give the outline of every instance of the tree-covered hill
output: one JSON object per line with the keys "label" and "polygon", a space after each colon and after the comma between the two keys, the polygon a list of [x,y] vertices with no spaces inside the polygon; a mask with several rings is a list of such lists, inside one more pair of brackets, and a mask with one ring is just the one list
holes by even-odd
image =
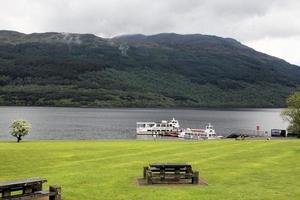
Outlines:
{"label": "tree-covered hill", "polygon": [[109,39],[101,38],[91,34],[45,33],[24,34],[11,31],[0,31],[0,105],[73,106],[118,107],[261,107],[278,107],[285,106],[285,98],[300,87],[300,68],[277,58],[256,51],[232,39],[197,34],[193,35],[161,34],[151,36],[139,35],[121,36]]}

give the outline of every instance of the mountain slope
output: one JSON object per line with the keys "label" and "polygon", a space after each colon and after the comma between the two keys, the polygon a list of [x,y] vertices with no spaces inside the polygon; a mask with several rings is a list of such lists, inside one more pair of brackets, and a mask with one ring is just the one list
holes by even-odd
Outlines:
{"label": "mountain slope", "polygon": [[196,34],[192,35],[180,35],[171,33],[160,34],[151,36],[139,35],[133,35],[121,36],[109,39],[102,38],[89,34],[50,33],[32,34],[25,34],[9,31],[0,31],[0,105],[45,105],[68,106],[129,107],[224,107],[278,107],[285,106],[285,97],[300,87],[300,68],[277,58],[256,51],[244,45],[233,39]]}

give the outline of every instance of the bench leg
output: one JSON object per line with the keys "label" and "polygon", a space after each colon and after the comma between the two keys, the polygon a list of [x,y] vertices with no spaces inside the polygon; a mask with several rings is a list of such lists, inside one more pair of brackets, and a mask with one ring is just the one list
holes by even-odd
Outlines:
{"label": "bench leg", "polygon": [[32,188],[32,192],[42,191],[43,188],[42,183],[40,183],[38,184],[33,186]]}
{"label": "bench leg", "polygon": [[180,171],[181,170],[177,169],[175,171],[175,181],[178,182],[180,181]]}
{"label": "bench leg", "polygon": [[160,172],[160,179],[162,183],[165,179],[165,169],[161,169]]}
{"label": "bench leg", "polygon": [[152,180],[152,176],[151,172],[147,171],[146,176],[147,185],[148,184],[153,184]]}
{"label": "bench leg", "polygon": [[199,182],[199,172],[197,171],[195,171],[192,178],[192,184],[198,184]]}
{"label": "bench leg", "polygon": [[31,187],[25,187],[23,190],[23,194],[28,194],[33,193],[33,188]]}
{"label": "bench leg", "polygon": [[149,168],[147,165],[145,168],[144,166],[143,173],[143,178],[146,179],[147,172]]}
{"label": "bench leg", "polygon": [[61,187],[57,186],[50,186],[49,189],[50,194],[49,199],[50,200],[61,200]]}
{"label": "bench leg", "polygon": [[5,190],[4,192],[3,190],[2,197],[10,197],[11,195],[11,191],[7,190]]}

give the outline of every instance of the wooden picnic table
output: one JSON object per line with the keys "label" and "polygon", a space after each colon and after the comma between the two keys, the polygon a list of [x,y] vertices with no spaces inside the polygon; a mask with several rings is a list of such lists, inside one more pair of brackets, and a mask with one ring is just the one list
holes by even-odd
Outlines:
{"label": "wooden picnic table", "polygon": [[[0,200],[28,200],[32,199],[39,200],[50,200],[48,199],[59,200],[61,197],[61,191],[60,187],[52,186],[50,186],[50,191],[43,191],[43,184],[48,181],[47,180],[43,178],[31,178],[27,179],[13,181],[10,181],[0,182]],[[12,193],[17,191],[21,191],[19,193],[15,194]]]}
{"label": "wooden picnic table", "polygon": [[197,184],[199,179],[199,172],[195,171],[192,170],[192,166],[190,164],[182,163],[152,163],[154,164],[149,164],[149,166],[144,167],[144,177],[147,181],[148,184],[152,184],[156,182],[159,183],[178,183],[183,180],[190,180],[192,184]]}
{"label": "wooden picnic table", "polygon": [[22,180],[12,181],[0,182],[0,193],[4,192],[5,191],[16,191],[25,188],[30,188],[33,190],[38,191],[42,190],[42,184],[46,182],[47,182],[47,180],[42,178],[29,178],[31,179],[26,179]]}

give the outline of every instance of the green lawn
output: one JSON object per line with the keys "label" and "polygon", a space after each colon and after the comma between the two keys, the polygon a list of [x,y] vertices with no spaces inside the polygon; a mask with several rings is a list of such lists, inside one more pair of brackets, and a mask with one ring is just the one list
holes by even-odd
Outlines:
{"label": "green lawn", "polygon": [[[300,200],[300,140],[252,141],[235,141],[231,140],[213,141],[133,141],[24,141],[19,144],[12,142],[0,142],[0,180],[11,180],[32,177],[43,177],[48,179],[49,184],[57,184],[63,186],[63,200],[90,200],[107,199],[146,200],[169,199],[173,200],[200,199],[233,200],[237,199],[278,200]],[[209,186],[139,186],[135,184],[134,178],[142,175],[142,167],[152,162],[189,162],[199,171],[201,176],[208,181]]]}

